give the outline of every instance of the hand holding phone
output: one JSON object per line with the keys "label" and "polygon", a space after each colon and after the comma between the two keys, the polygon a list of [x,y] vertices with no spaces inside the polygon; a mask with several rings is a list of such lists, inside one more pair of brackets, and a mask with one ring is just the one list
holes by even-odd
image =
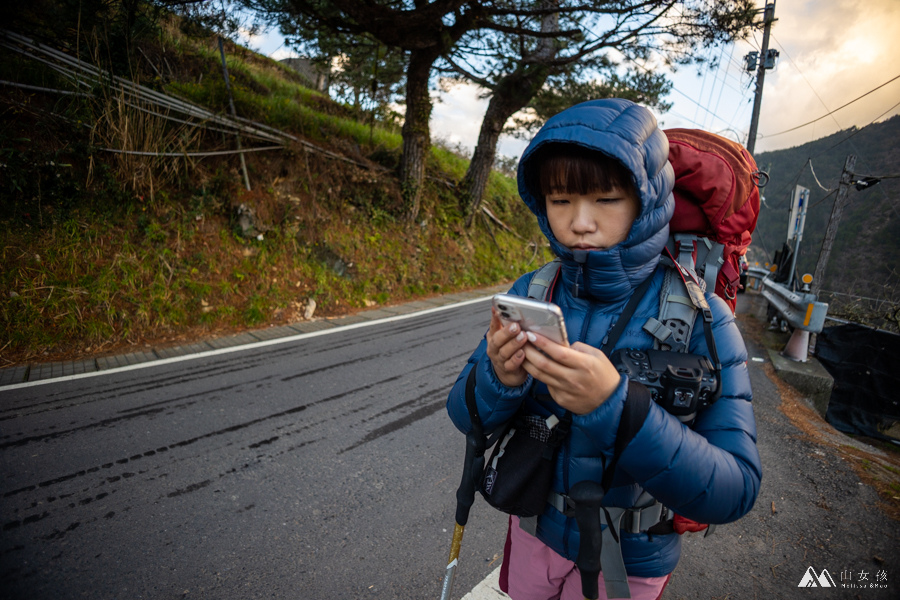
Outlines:
{"label": "hand holding phone", "polygon": [[568,340],[562,312],[560,308],[554,304],[506,294],[498,294],[493,297],[492,305],[504,323],[516,322],[524,330],[541,335],[561,345],[568,346]]}

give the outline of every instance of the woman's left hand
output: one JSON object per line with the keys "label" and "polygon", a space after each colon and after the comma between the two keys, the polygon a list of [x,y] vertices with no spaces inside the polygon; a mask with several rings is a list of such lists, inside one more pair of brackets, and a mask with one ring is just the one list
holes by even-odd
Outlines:
{"label": "woman's left hand", "polygon": [[527,332],[529,343],[525,345],[525,360],[522,366],[531,376],[547,385],[554,400],[562,407],[578,415],[590,413],[606,401],[619,384],[621,377],[619,373],[606,356],[598,349],[580,342],[567,346],[560,345],[538,334]]}

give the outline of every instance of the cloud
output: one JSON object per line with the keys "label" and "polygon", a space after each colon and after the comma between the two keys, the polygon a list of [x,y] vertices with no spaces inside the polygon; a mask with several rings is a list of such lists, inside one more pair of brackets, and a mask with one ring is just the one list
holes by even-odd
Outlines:
{"label": "cloud", "polygon": [[757,150],[769,150],[799,145],[853,126],[865,126],[886,112],[882,119],[900,113],[900,107],[891,108],[900,98],[900,79],[843,109],[795,132],[774,135],[827,114],[900,74],[896,56],[900,55],[900,3],[895,0],[839,0],[826,2],[782,2],[777,5],[772,47],[782,51],[778,68],[768,73],[765,81]]}
{"label": "cloud", "polygon": [[483,90],[476,85],[462,83],[453,85],[449,90],[442,92],[434,92],[432,96],[434,107],[432,112],[431,129],[432,137],[447,140],[454,144],[458,143],[465,147],[471,152],[477,143],[482,118],[488,105],[488,100],[479,97]]}
{"label": "cloud", "polygon": [[244,27],[238,27],[237,34],[238,40],[245,46],[255,51],[259,49],[259,44],[264,40],[264,34],[254,33],[250,28]]}
{"label": "cloud", "polygon": [[[446,91],[433,93],[434,106],[430,125],[432,137],[436,139],[444,139],[455,145],[459,143],[471,153],[476,146],[483,118],[488,106],[489,100],[481,97],[485,90],[479,86],[468,83],[455,84]],[[528,143],[504,134],[499,140],[497,151],[501,154],[512,157],[519,156]]]}
{"label": "cloud", "polygon": [[[766,72],[756,150],[765,151],[799,145],[853,126],[863,127],[877,118],[887,118],[900,112],[900,107],[891,108],[900,98],[900,79],[893,83],[815,123],[788,133],[781,133],[825,115],[900,74],[895,57],[900,55],[900,3],[895,0],[839,0],[819,1],[783,0],[777,3],[770,47],[781,52],[776,68]],[[697,127],[707,129],[746,143],[751,118],[756,77],[744,69],[743,60],[748,52],[761,49],[762,33],[760,29],[746,42],[741,42],[717,55],[728,68],[698,75],[694,69],[682,69],[673,76],[675,89],[668,99],[673,105],[672,110],[660,117],[664,127]]]}

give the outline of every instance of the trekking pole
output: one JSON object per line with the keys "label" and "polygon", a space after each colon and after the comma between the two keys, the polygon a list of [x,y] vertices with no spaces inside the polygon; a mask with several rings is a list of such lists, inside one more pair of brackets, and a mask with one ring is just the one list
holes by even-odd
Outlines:
{"label": "trekking pole", "polygon": [[481,431],[480,422],[478,427],[474,427],[466,436],[466,450],[464,468],[461,482],[456,494],[457,502],[455,525],[449,559],[442,587],[441,600],[450,600],[455,573],[465,526],[468,519],[470,509],[474,502],[475,494],[475,476],[483,471],[484,463],[485,441]]}
{"label": "trekking pole", "polygon": [[579,549],[576,564],[580,571],[582,584],[582,592],[585,600],[597,600],[599,596],[598,581],[600,570],[600,559],[602,544],[602,536],[600,515],[601,505],[605,493],[600,483],[585,480],[578,483],[571,488],[569,495],[574,504],[575,517],[580,533]]}

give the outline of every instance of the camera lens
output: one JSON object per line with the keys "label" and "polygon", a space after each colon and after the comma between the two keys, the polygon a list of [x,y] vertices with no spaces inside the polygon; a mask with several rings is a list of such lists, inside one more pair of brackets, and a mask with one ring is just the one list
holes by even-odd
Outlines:
{"label": "camera lens", "polygon": [[498,308],[502,311],[506,311],[507,309],[506,305],[498,304]]}
{"label": "camera lens", "polygon": [[501,312],[501,316],[506,319],[509,319],[510,317],[510,315],[506,312]]}

